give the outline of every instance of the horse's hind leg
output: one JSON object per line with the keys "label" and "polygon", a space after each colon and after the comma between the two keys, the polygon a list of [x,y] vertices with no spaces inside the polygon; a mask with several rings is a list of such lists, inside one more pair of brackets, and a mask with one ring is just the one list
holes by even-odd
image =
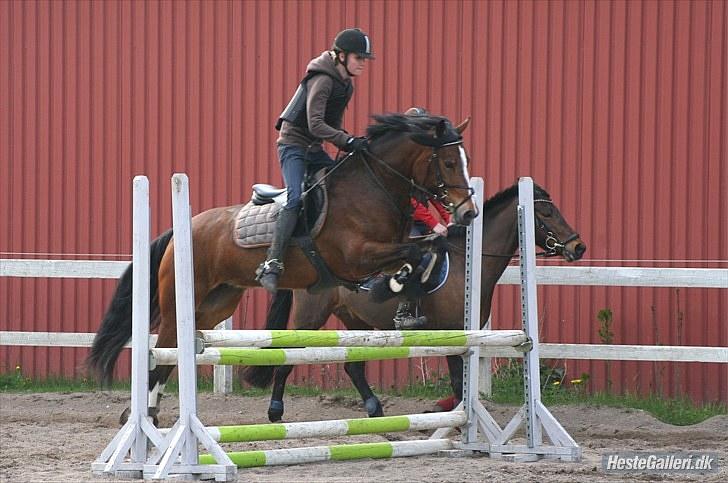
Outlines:
{"label": "horse's hind leg", "polygon": [[[295,329],[302,330],[318,330],[325,324],[338,302],[338,289],[331,289],[319,294],[312,294],[299,290],[294,292],[294,298],[295,302],[291,318]],[[275,367],[273,375],[273,387],[268,412],[268,417],[271,422],[276,422],[281,420],[284,413],[284,404],[283,399],[286,382],[294,367],[289,365]]]}
{"label": "horse's hind leg", "polygon": [[268,411],[268,417],[270,422],[276,422],[281,420],[284,412],[283,396],[284,396],[286,382],[293,369],[292,365],[277,366],[274,371],[274,380],[270,403]]}
{"label": "horse's hind leg", "polygon": [[450,377],[451,385],[453,392],[452,396],[437,401],[436,405],[437,411],[451,411],[462,400],[463,382],[463,358],[457,354],[452,356],[447,356],[447,360]]}
{"label": "horse's hind leg", "polygon": [[360,394],[366,410],[369,417],[380,417],[384,415],[382,406],[380,401],[372,391],[365,375],[365,362],[348,362],[344,364],[345,371],[349,376],[352,382]]}
{"label": "horse's hind leg", "polygon": [[[380,401],[373,392],[366,378],[364,362],[346,362],[344,366],[345,371],[360,394],[366,410],[369,417],[380,417],[384,415],[382,406]],[[333,312],[349,330],[366,330],[368,327],[367,323],[346,307],[339,307]]]}
{"label": "horse's hind leg", "polygon": [[[233,314],[242,296],[244,289],[224,284],[221,284],[208,292],[204,299],[197,307],[195,312],[196,320],[196,328],[201,330],[210,329]],[[164,348],[176,347],[177,338],[176,325],[176,309],[174,298],[169,291],[174,284],[173,277],[167,279],[160,277],[160,324],[157,341],[155,347]],[[175,366],[159,366],[149,371],[148,415],[152,417],[155,425],[157,425],[161,402],[166,384]],[[128,408],[122,415],[120,422],[124,423],[128,412]]]}

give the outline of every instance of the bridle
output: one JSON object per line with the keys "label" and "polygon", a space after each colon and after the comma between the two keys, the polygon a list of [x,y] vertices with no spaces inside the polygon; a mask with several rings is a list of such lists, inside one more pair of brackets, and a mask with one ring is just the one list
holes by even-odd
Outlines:
{"label": "bridle", "polygon": [[[533,213],[536,223],[535,229],[543,231],[545,236],[544,244],[546,247],[546,251],[537,253],[536,256],[548,258],[550,257],[559,256],[558,249],[564,249],[568,243],[581,237],[578,233],[574,233],[562,242],[558,238],[554,232],[543,220],[537,213]],[[512,258],[515,254],[496,254],[485,252],[481,252],[481,257],[508,258]],[[448,240],[449,248],[463,253],[466,251]],[[534,204],[539,202],[544,203],[549,203],[553,205],[553,201],[544,198],[534,199]]]}
{"label": "bridle", "polygon": [[[446,184],[443,178],[441,165],[442,161],[439,155],[438,150],[445,147],[456,146],[461,146],[464,140],[460,139],[458,140],[443,144],[436,147],[432,146],[432,153],[428,162],[428,174],[431,167],[435,167],[435,174],[437,194],[435,195],[436,199],[440,202],[452,213],[456,212],[463,204],[471,200],[474,195],[474,188],[469,186]],[[447,202],[448,188],[461,189],[468,190],[468,195],[458,205],[454,206],[451,202]]]}
{"label": "bridle", "polygon": [[[574,233],[565,240],[563,241],[559,240],[552,229],[546,224],[540,216],[536,215],[536,229],[543,231],[545,235],[544,243],[547,251],[537,254],[537,256],[549,257],[558,256],[557,249],[565,249],[566,245],[580,237],[579,233]],[[553,205],[553,201],[545,198],[540,198],[538,199],[534,199],[534,204],[539,202],[544,203],[549,203]]]}
{"label": "bridle", "polygon": [[[454,213],[465,203],[471,200],[474,195],[474,188],[468,185],[464,186],[444,183],[441,166],[442,160],[439,155],[439,150],[445,147],[458,146],[463,144],[463,140],[460,138],[453,141],[436,145],[423,145],[431,148],[432,152],[429,158],[425,180],[430,170],[434,165],[436,185],[434,193],[424,186],[419,184],[411,177],[406,176],[367,149],[358,152],[363,163],[368,173],[378,187],[387,197],[390,202],[405,219],[410,216],[412,208],[408,205],[404,211],[390,191],[383,184],[380,176],[375,173],[370,164],[369,159],[373,160],[410,187],[409,198],[413,197],[421,201],[428,199],[434,199],[442,203],[449,212]],[[310,186],[302,193],[302,197],[306,197],[310,191],[322,183],[348,160],[354,157],[355,153],[351,152],[342,158],[323,176]],[[448,189],[464,189],[468,191],[468,195],[459,203],[455,205],[447,199],[449,195]]]}
{"label": "bridle", "polygon": [[[388,171],[410,186],[410,197],[414,197],[421,200],[426,199],[435,199],[443,204],[449,211],[453,213],[461,206],[472,198],[474,194],[474,189],[468,185],[464,186],[460,185],[446,184],[442,175],[442,170],[440,165],[442,161],[438,152],[441,148],[460,145],[464,142],[460,139],[455,141],[435,146],[431,146],[432,152],[428,161],[428,174],[433,165],[435,168],[435,174],[436,184],[434,193],[424,186],[419,184],[411,177],[406,176],[391,166],[385,161],[375,156],[368,150],[360,152],[361,158],[370,175],[375,181],[381,190],[387,194],[391,201],[403,215],[408,216],[408,213],[403,212],[374,171],[373,171],[367,158],[374,160]],[[449,194],[447,189],[468,189],[468,195],[459,203],[455,205],[447,200]],[[349,158],[354,153],[349,153],[344,159]]]}

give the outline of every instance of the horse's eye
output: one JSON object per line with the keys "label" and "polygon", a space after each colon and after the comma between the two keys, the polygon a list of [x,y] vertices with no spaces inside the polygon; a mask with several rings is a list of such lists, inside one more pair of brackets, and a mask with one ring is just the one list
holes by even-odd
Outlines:
{"label": "horse's eye", "polygon": [[446,159],[444,162],[445,167],[449,169],[453,169],[456,165],[457,164],[455,160],[450,159]]}

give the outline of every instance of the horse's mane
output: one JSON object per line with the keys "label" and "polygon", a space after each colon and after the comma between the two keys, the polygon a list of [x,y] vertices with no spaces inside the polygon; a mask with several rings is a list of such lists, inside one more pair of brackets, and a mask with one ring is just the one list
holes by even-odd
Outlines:
{"label": "horse's mane", "polygon": [[[493,209],[503,203],[509,201],[518,196],[518,184],[517,182],[492,196],[484,202],[484,211],[486,212]],[[448,238],[451,239],[464,238],[466,233],[465,227],[458,226],[449,228]],[[540,186],[534,183],[534,199],[551,199],[550,194]]]}
{"label": "horse's mane", "polygon": [[[505,201],[509,201],[513,198],[518,196],[518,183],[516,182],[511,186],[497,193],[484,202],[484,211],[491,209]],[[534,198],[540,198],[551,199],[551,198],[548,192],[540,186],[534,183]]]}
{"label": "horse's mane", "polygon": [[[409,116],[397,113],[373,115],[374,123],[369,125],[366,132],[371,141],[392,132],[407,133],[416,142],[421,144],[425,143],[429,145],[434,141],[438,144],[444,144],[460,140],[462,135],[455,129],[447,118],[439,116],[422,115],[416,116]],[[435,140],[431,131],[436,129],[439,124],[444,122],[446,129],[444,134]]]}

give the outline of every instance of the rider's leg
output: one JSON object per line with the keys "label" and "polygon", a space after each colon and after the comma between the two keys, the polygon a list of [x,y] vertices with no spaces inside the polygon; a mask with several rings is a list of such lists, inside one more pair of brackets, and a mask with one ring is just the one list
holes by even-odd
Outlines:
{"label": "rider's leg", "polygon": [[285,251],[296,224],[301,205],[301,192],[303,179],[306,171],[306,148],[293,145],[279,145],[278,150],[282,171],[287,190],[287,197],[286,206],[279,212],[272,242],[265,261],[260,265],[256,271],[257,278],[260,284],[273,294],[277,289],[278,279],[284,269],[283,260]]}

